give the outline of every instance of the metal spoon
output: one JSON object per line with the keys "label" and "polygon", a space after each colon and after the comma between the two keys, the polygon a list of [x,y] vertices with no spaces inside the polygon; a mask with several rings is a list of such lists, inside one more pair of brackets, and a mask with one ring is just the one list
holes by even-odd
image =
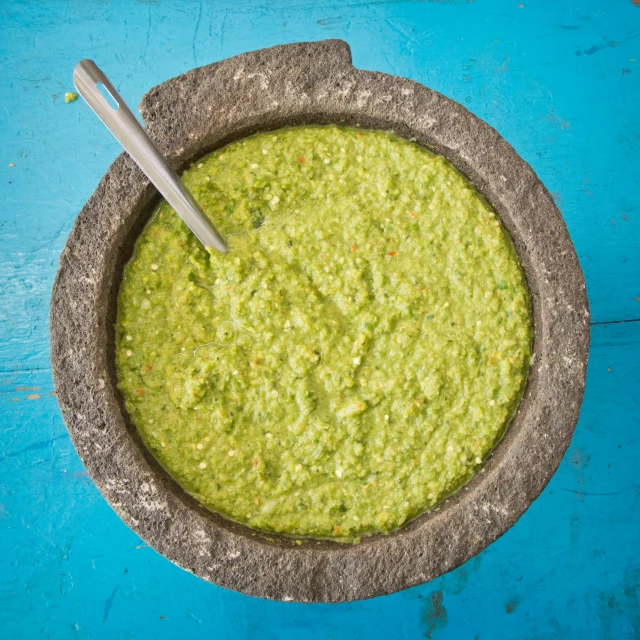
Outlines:
{"label": "metal spoon", "polygon": [[[73,77],[76,89],[162,195],[205,247],[211,247],[222,253],[228,253],[227,244],[218,231],[148,136],[143,128],[106,76],[92,60],[84,59],[75,66]],[[99,90],[98,84],[102,84],[118,106],[113,108]]]}

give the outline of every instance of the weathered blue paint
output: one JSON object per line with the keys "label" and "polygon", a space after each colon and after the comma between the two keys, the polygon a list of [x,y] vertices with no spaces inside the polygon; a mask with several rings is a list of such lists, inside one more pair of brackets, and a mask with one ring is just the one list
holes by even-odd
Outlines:
{"label": "weathered blue paint", "polygon": [[[638,475],[640,396],[640,166],[640,9],[627,0],[561,3],[553,0],[480,0],[400,1],[226,0],[198,3],[173,0],[78,2],[0,2],[0,566],[0,626],[2,638],[396,638],[640,638],[639,578],[640,486]],[[197,65],[280,42],[341,37],[350,42],[356,66],[414,78],[457,100],[498,129],[546,182],[564,215],[585,270],[593,315],[593,342],[585,403],[572,446],[551,484],[513,529],[464,567],[426,585],[384,598],[344,605],[295,605],[254,600],[207,584],[177,568],[148,548],[114,515],[85,474],[67,436],[54,397],[48,359],[48,302],[57,260],[76,215],[119,149],[81,100],[65,105],[74,63],[83,56],[95,58],[132,105],[151,86]]]}

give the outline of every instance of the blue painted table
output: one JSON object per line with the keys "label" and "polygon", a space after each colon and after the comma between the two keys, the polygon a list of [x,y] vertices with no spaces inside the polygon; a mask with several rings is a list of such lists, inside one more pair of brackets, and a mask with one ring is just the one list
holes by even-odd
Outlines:
{"label": "blue painted table", "polygon": [[[639,580],[640,488],[637,471],[640,404],[640,118],[640,9],[629,0],[558,2],[554,0],[462,0],[404,1],[222,0],[197,3],[176,0],[28,1],[4,0],[0,5],[0,455],[0,635],[4,638],[421,638],[640,638]],[[563,464],[541,497],[506,535],[458,570],[428,584],[386,597],[343,605],[300,605],[262,601],[214,587],[170,564],[141,541],[113,513],[88,478],[71,445],[55,401],[48,358],[48,304],[58,258],[76,215],[120,149],[82,102],[64,103],[75,61],[85,56],[96,59],[132,105],[153,85],[196,66],[276,43],[342,37],[351,44],[355,66],[410,77],[454,98],[497,129],[533,167],[552,192],[564,216],[585,272],[592,311],[592,348],[585,401],[575,436]]]}

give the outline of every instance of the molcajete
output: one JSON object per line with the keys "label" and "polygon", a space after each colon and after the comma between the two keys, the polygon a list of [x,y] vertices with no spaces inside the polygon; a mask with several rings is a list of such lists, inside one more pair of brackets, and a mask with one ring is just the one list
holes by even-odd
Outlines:
{"label": "molcajete", "polygon": [[117,295],[124,267],[158,197],[144,176],[124,153],[115,161],[78,217],[60,261],[51,306],[51,356],[58,399],[73,442],[94,482],[122,519],[158,551],[178,565],[213,583],[259,597],[306,602],[340,602],[385,594],[429,580],[463,563],[507,530],[541,492],[562,459],[576,424],[583,392],[588,351],[589,315],[583,276],[561,215],[533,171],[495,131],[452,100],[409,80],[354,69],[348,46],[341,40],[287,45],[250,53],[191,71],[147,92],[140,108],[150,135],[177,171],[209,152],[254,133],[299,124],[340,124],[392,131],[446,157],[489,202],[513,240],[528,282],[534,330],[534,359],[523,400],[507,432],[478,475],[445,502],[390,535],[365,537],[358,546],[308,539],[300,543],[282,536],[263,534],[207,511],[176,484],[148,452],[128,417],[116,386],[114,329]]}

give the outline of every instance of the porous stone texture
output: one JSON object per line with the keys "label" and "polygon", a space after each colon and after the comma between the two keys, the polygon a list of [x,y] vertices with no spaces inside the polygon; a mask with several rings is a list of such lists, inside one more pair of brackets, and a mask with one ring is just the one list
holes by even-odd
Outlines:
{"label": "porous stone texture", "polygon": [[191,71],[154,88],[144,96],[140,109],[149,133],[177,171],[206,153],[254,132],[302,123],[341,123],[396,131],[447,157],[491,203],[511,235],[523,263],[531,294],[535,334],[535,357],[523,402],[512,424],[482,471],[438,509],[423,515],[392,535],[364,538],[359,546],[307,539],[300,545],[282,536],[261,534],[212,514],[183,492],[149,454],[130,422],[115,384],[114,329],[117,293],[124,265],[158,195],[125,153],[116,159],[79,215],[61,257],[51,303],[51,357],[58,400],[71,437],[92,479],[123,521],[166,558],[210,582],[251,595],[287,601],[340,602],[386,594],[430,580],[464,563],[512,526],[543,489],[561,461],[575,427],[584,389],[589,337],[589,313],[583,276],[564,222],[549,193],[530,168],[494,130],[457,103],[411,80],[354,69],[346,42],[331,40],[281,46],[245,54]]}

